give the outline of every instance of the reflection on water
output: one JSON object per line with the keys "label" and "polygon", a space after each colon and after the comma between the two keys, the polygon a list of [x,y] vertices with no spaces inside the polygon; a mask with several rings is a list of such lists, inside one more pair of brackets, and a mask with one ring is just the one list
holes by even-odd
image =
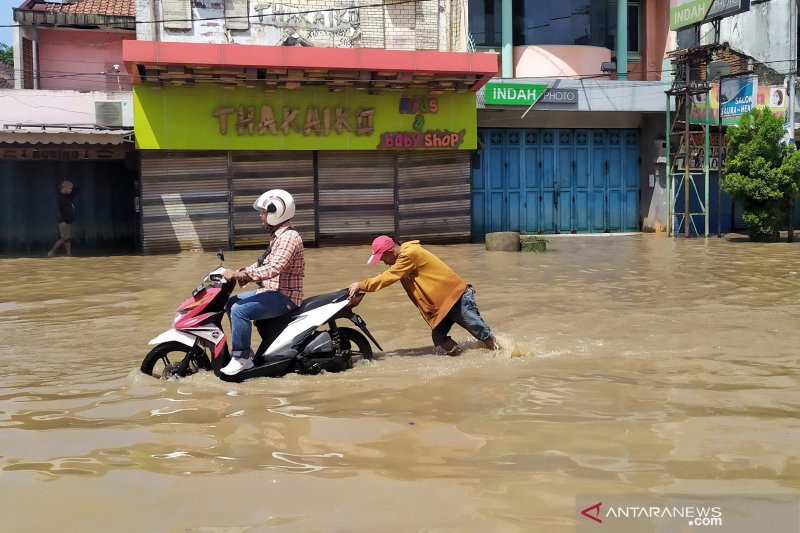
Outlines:
{"label": "reflection on water", "polygon": [[[783,492],[800,490],[798,368],[796,330],[798,303],[797,245],[673,240],[642,234],[631,237],[552,238],[548,255],[487,253],[478,245],[431,247],[476,287],[480,310],[506,348],[497,354],[482,349],[461,330],[454,331],[467,352],[456,358],[433,355],[429,330],[398,285],[367,297],[358,310],[386,351],[346,373],[257,380],[237,385],[224,383],[205,372],[183,381],[158,381],[137,372],[149,340],[169,326],[174,309],[217,261],[213,254],[189,253],[176,256],[1,260],[0,273],[9,283],[0,306],[3,366],[0,370],[0,496],[13,497],[16,505],[4,509],[4,530],[58,529],[79,514],[84,530],[122,523],[158,530],[246,530],[278,527],[283,531],[453,530],[474,531],[573,530],[575,494],[613,492]],[[335,290],[379,270],[363,264],[364,247],[307,250],[307,295]],[[245,265],[258,251],[228,253],[227,265]],[[238,495],[229,505],[215,505],[224,493]],[[42,514],[42,503],[58,503]]]}

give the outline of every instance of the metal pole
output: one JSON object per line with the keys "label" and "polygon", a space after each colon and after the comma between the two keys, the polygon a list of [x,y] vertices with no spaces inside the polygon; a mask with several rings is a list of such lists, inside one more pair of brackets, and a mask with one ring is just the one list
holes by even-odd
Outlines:
{"label": "metal pole", "polygon": [[684,142],[684,196],[685,200],[684,204],[684,234],[686,238],[690,238],[690,178],[690,160],[689,162],[690,149],[689,145],[690,139],[690,111],[691,105],[690,86],[689,82],[690,76],[690,65],[687,63],[687,86],[684,93],[685,119]]}
{"label": "metal pole", "polygon": [[[796,13],[797,7],[796,0],[790,0],[789,33],[791,68],[789,75],[789,100],[787,108],[788,122],[789,126],[788,131],[791,143],[795,145],[795,80],[797,68],[797,36]],[[794,229],[793,225],[794,213],[794,198],[791,198],[789,204],[789,216],[787,242],[793,242],[793,237]]]}
{"label": "metal pole", "polygon": [[501,5],[501,25],[502,47],[501,57],[502,73],[502,78],[513,78],[513,47],[512,0],[502,0]]}
{"label": "metal pole", "polygon": [[617,0],[617,80],[627,80],[628,46],[628,19],[627,15],[628,5],[627,0]]}
{"label": "metal pole", "polygon": [[670,95],[666,93],[666,168],[666,186],[667,208],[667,235],[668,237],[672,236],[674,223],[673,218],[672,183],[670,152],[670,138],[671,122]]}
{"label": "metal pole", "polygon": [[[706,102],[704,132],[705,132],[704,153],[704,201],[705,203],[704,212],[705,228],[704,226],[705,237],[708,238],[709,234],[710,201],[709,196],[709,169],[710,135],[710,108],[711,104],[710,99],[710,85],[708,85],[708,89],[705,95]],[[708,68],[706,74],[706,81],[708,84]]]}
{"label": "metal pole", "polygon": [[721,194],[723,171],[723,148],[724,142],[723,135],[721,111],[721,91],[722,81],[725,77],[724,75],[719,77],[718,98],[718,164],[718,184],[717,207],[717,237],[721,239]]}

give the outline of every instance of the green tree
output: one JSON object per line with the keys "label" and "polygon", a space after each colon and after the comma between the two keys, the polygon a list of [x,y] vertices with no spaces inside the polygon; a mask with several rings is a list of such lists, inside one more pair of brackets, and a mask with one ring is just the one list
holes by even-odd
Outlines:
{"label": "green tree", "polygon": [[13,47],[4,43],[0,43],[0,62],[13,67]]}
{"label": "green tree", "polygon": [[788,217],[792,200],[800,194],[800,153],[792,146],[781,143],[785,133],[782,119],[774,115],[766,108],[755,108],[742,116],[737,127],[728,128],[729,156],[725,163],[722,187],[733,199],[742,203],[742,217],[750,231],[750,239],[758,241],[774,241],[778,239],[780,226]]}

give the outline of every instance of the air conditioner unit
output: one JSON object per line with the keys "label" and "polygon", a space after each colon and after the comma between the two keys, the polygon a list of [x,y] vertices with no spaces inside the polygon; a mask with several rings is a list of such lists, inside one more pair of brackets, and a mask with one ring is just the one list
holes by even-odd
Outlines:
{"label": "air conditioner unit", "polygon": [[95,123],[99,126],[110,128],[133,128],[133,115],[132,102],[128,101],[95,101]]}

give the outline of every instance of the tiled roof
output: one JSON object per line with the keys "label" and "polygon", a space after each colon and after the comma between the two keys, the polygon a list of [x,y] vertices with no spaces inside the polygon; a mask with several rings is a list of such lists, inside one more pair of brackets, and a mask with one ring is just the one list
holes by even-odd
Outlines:
{"label": "tiled roof", "polygon": [[40,0],[26,0],[20,7],[20,9],[36,11],[53,11],[66,13],[83,14],[92,14],[114,16],[126,16],[135,17],[135,0],[65,0],[64,3],[54,2],[48,2]]}
{"label": "tiled roof", "polygon": [[0,63],[0,89],[14,89],[14,72],[12,67],[3,63]]}

